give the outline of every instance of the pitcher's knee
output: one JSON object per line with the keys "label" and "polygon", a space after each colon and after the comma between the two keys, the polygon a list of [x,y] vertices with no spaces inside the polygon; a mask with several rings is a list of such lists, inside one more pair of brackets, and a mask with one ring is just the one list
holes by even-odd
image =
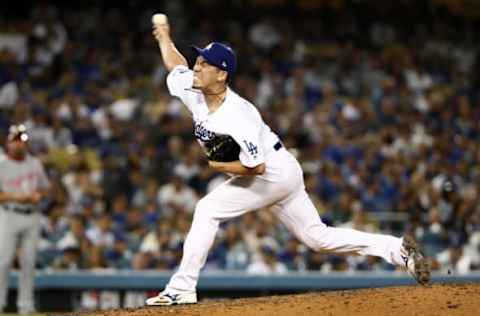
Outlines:
{"label": "pitcher's knee", "polygon": [[198,222],[202,222],[203,225],[206,222],[211,223],[209,224],[217,225],[218,220],[217,220],[211,215],[214,213],[215,205],[206,199],[202,197],[197,203],[195,209],[192,225],[193,225]]}
{"label": "pitcher's knee", "polygon": [[194,216],[194,218],[201,217],[209,217],[209,210],[211,210],[211,203],[209,203],[205,198],[201,198],[197,203],[195,207]]}
{"label": "pitcher's knee", "polygon": [[197,203],[195,207],[195,213],[199,212],[203,212],[209,209],[209,205],[211,204],[205,197],[201,199],[197,202]]}
{"label": "pitcher's knee", "polygon": [[306,229],[303,234],[303,238],[302,238],[305,244],[310,248],[315,251],[326,250],[328,249],[328,242],[325,238],[325,233],[326,229],[329,229],[324,225],[314,225],[316,226],[311,226]]}

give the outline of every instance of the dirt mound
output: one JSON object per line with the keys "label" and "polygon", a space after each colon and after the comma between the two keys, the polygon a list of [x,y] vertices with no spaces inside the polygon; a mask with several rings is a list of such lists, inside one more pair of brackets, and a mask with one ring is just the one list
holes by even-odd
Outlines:
{"label": "dirt mound", "polygon": [[449,284],[443,285],[437,284],[429,287],[411,286],[315,293],[243,299],[223,300],[203,300],[199,304],[167,307],[148,307],[136,309],[116,310],[73,314],[82,316],[99,315],[109,316],[182,315],[207,315],[217,316],[250,315],[254,316],[269,315],[279,316],[284,315],[397,315],[478,315],[480,308],[480,284]]}

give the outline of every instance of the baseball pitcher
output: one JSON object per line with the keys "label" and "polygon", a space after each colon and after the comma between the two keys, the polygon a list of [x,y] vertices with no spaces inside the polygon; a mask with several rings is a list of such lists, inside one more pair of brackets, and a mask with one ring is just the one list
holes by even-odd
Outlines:
{"label": "baseball pitcher", "polygon": [[19,259],[21,270],[19,277],[19,293],[17,301],[18,313],[25,314],[34,312],[34,300],[33,296],[34,282],[34,273],[37,241],[39,240],[40,226],[40,215],[37,209],[37,204],[47,193],[49,182],[41,163],[38,159],[28,154],[27,147],[28,135],[23,125],[15,125],[10,128],[6,143],[6,155],[0,159],[0,297],[0,314],[6,305],[9,271],[18,246],[19,250]]}
{"label": "baseball pitcher", "polygon": [[350,229],[327,227],[321,220],[305,189],[302,169],[295,157],[286,150],[276,134],[266,125],[257,109],[249,102],[234,92],[229,86],[236,69],[236,56],[232,48],[222,43],[214,42],[203,48],[193,47],[197,57],[193,70],[189,69],[186,60],[176,48],[169,34],[169,25],[165,16],[155,15],[153,33],[159,45],[164,64],[169,72],[167,83],[170,94],[181,99],[191,113],[194,123],[196,138],[207,154],[210,167],[233,176],[199,201],[196,207],[191,228],[184,243],[183,256],[178,270],[172,277],[164,290],[156,296],[146,300],[147,305],[193,304],[197,302],[196,287],[200,270],[205,263],[209,249],[212,245],[220,223],[250,211],[270,206],[274,213],[298,239],[315,251],[327,251],[337,253],[378,256],[390,263],[404,267],[422,284],[427,284],[430,276],[428,261],[420,252],[414,240],[410,237],[399,238],[386,235],[366,233]]}

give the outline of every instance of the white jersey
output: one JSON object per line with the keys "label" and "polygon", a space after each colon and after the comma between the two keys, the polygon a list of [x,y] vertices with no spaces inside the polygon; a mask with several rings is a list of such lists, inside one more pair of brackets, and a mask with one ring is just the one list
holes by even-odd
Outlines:
{"label": "white jersey", "polygon": [[204,96],[201,91],[192,88],[193,82],[193,71],[182,65],[174,68],[167,77],[167,84],[170,94],[180,98],[192,114],[194,122],[195,135],[201,146],[205,148],[205,143],[209,142],[218,135],[229,135],[240,145],[241,149],[239,159],[242,164],[247,167],[255,167],[265,162],[268,155],[274,151],[274,147],[279,141],[278,136],[264,123],[258,110],[249,102],[228,88],[224,102],[215,112],[210,113],[205,100]]}

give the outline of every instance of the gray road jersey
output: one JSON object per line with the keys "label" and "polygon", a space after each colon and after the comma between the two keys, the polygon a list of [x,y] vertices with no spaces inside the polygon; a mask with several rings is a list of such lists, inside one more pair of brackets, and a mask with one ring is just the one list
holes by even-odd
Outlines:
{"label": "gray road jersey", "polygon": [[[40,189],[45,189],[49,187],[49,182],[41,162],[36,158],[28,155],[23,161],[17,161],[5,156],[0,156],[0,191],[10,193],[32,193]],[[23,204],[25,203],[8,202],[0,203],[0,208],[6,209],[18,207],[20,208],[33,207],[33,205]]]}

